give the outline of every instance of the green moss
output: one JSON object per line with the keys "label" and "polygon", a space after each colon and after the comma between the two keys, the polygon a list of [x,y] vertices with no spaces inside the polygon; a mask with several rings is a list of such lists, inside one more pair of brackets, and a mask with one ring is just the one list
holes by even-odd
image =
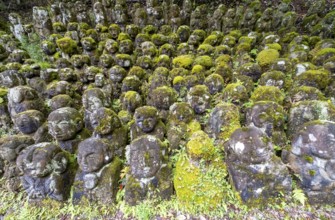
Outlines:
{"label": "green moss", "polygon": [[242,43],[241,43],[237,46],[236,51],[237,54],[240,54],[245,52],[249,52],[251,49],[251,47],[250,43],[244,42]]}
{"label": "green moss", "polygon": [[179,56],[175,58],[174,58],[172,62],[174,67],[179,68],[191,69],[194,61],[194,59],[192,55],[182,55],[180,56]]}
{"label": "green moss", "polygon": [[131,40],[131,36],[130,38],[129,34],[122,32],[120,33],[119,34],[117,40],[119,42],[123,41],[124,40]]}
{"label": "green moss", "polygon": [[201,125],[197,120],[193,120],[187,124],[187,137],[191,137],[189,136],[193,135],[194,132],[201,131]]}
{"label": "green moss", "polygon": [[299,85],[311,86],[315,86],[320,89],[322,89],[326,88],[330,81],[330,73],[326,70],[308,70],[295,77],[294,81]]}
{"label": "green moss", "polygon": [[285,35],[281,40],[281,42],[287,44],[291,42],[295,37],[299,36],[300,35],[296,32],[290,32],[286,34]]}
{"label": "green moss", "polygon": [[239,30],[233,30],[229,32],[229,35],[235,38],[235,39],[239,39],[242,35],[242,32]]}
{"label": "green moss", "polygon": [[77,45],[76,41],[72,40],[71,38],[66,37],[56,40],[56,43],[60,50],[66,54],[72,55],[73,54],[77,52]]}
{"label": "green moss", "polygon": [[315,170],[309,170],[310,177],[311,176],[315,176],[316,172]]}
{"label": "green moss", "polygon": [[162,34],[153,34],[151,37],[151,41],[157,46],[161,46],[168,42],[168,40],[166,36]]}
{"label": "green moss", "polygon": [[305,160],[309,163],[313,163],[314,160],[313,157],[312,157],[308,155],[305,155],[303,156],[304,160]]}
{"label": "green moss", "polygon": [[193,158],[209,160],[212,158],[215,152],[215,148],[213,143],[212,141],[205,132],[201,131],[198,131],[193,133],[191,137],[189,142],[187,144],[187,151],[189,155]]}
{"label": "green moss", "polygon": [[63,23],[59,22],[56,22],[52,24],[53,29],[57,31],[57,32],[61,32],[66,31],[66,28]]}
{"label": "green moss", "polygon": [[214,63],[211,57],[206,55],[202,56],[195,57],[197,58],[194,60],[194,64],[197,65],[201,65],[208,69],[209,69],[214,66]]}
{"label": "green moss", "polygon": [[198,53],[205,54],[209,54],[213,53],[214,49],[214,47],[212,45],[208,44],[201,44],[200,46],[199,44],[198,50],[197,48]]}
{"label": "green moss", "polygon": [[274,49],[266,49],[264,50],[263,50],[259,53],[258,54],[256,58],[257,61],[262,68],[266,68],[267,67],[273,62],[277,59],[278,59],[280,55],[278,51]]}
{"label": "green moss", "polygon": [[271,43],[273,44],[266,44],[267,49],[273,49],[279,51],[283,50],[282,49],[282,46],[280,44],[276,43]]}
{"label": "green moss", "polygon": [[313,64],[314,63],[318,65],[322,65],[324,61],[331,57],[335,55],[335,48],[326,48],[319,50],[316,54],[313,60]]}
{"label": "green moss", "polygon": [[142,29],[142,33],[144,33],[150,35],[151,35],[157,32],[157,27],[156,27],[152,25],[148,25],[146,26]]}
{"label": "green moss", "polygon": [[[190,162],[185,154],[181,154],[176,164],[176,168],[174,178],[174,185],[176,192],[178,201],[182,203],[186,208],[196,207],[198,211],[203,210],[210,210],[219,206],[224,200],[228,200],[227,196],[227,192],[225,190],[229,187],[227,182],[225,179],[227,175],[226,167],[224,166],[222,162],[216,162],[208,165],[202,164],[199,167]],[[232,195],[231,201],[235,199]],[[219,157],[217,161],[220,161]]]}
{"label": "green moss", "polygon": [[214,46],[218,44],[219,43],[219,39],[217,35],[212,35],[214,34],[210,35],[204,40],[203,44],[208,44],[212,46]]}
{"label": "green moss", "polygon": [[180,76],[175,76],[177,77],[174,77],[173,81],[173,85],[184,84],[185,82],[185,81],[184,77]]}
{"label": "green moss", "polygon": [[256,88],[252,94],[250,99],[254,102],[261,101],[273,101],[279,104],[283,104],[283,103],[285,96],[283,92],[278,88],[273,86],[260,86]]}
{"label": "green moss", "polygon": [[140,79],[145,79],[146,77],[146,71],[144,69],[139,66],[134,66],[129,70],[128,74],[129,76],[133,75],[137,76]]}

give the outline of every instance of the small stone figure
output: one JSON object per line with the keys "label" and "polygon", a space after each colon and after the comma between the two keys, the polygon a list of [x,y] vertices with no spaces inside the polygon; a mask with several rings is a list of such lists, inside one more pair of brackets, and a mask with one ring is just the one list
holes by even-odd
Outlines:
{"label": "small stone figure", "polygon": [[93,11],[95,19],[95,23],[96,25],[99,24],[105,25],[107,20],[106,14],[105,13],[104,8],[101,2],[98,2],[94,3],[93,7]]}
{"label": "small stone figure", "polygon": [[136,109],[134,116],[134,120],[136,120],[130,126],[130,135],[131,141],[135,140],[138,137],[146,134],[155,136],[159,139],[163,141],[166,131],[165,125],[163,123],[158,117],[158,112],[156,108],[151,106],[143,106],[141,107]]}
{"label": "small stone figure", "polygon": [[41,38],[45,38],[51,34],[52,32],[52,26],[51,19],[49,13],[47,9],[42,7],[35,7],[37,6],[33,7],[33,18],[35,30],[39,35]]}
{"label": "small stone figure", "polygon": [[76,1],[75,4],[76,14],[76,18],[78,23],[82,23],[82,22],[90,24],[91,23],[90,20],[87,8],[86,9],[85,3],[84,3],[81,1]]}
{"label": "small stone figure", "polygon": [[191,106],[193,109],[196,115],[197,120],[203,125],[207,122],[205,122],[206,118],[204,117],[206,114],[206,110],[210,109],[211,101],[211,95],[209,92],[208,88],[204,85],[196,85],[190,89],[187,95],[187,101]]}
{"label": "small stone figure", "polygon": [[185,146],[190,136],[196,131],[201,130],[201,126],[199,122],[195,119],[195,115],[193,109],[188,103],[184,102],[175,102],[170,108],[170,112],[167,125],[167,139],[169,142],[169,147],[171,151],[178,149],[182,146]]}
{"label": "small stone figure", "polygon": [[335,122],[318,120],[307,123],[304,124],[300,130],[293,135],[292,146],[286,159],[294,173],[300,177],[298,181],[306,194],[311,204],[326,204],[333,203],[335,200],[334,190],[335,174],[334,170],[335,162],[334,146],[335,142],[333,138],[335,134]]}
{"label": "small stone figure", "polygon": [[209,23],[209,27],[211,31],[222,31],[223,19],[227,9],[226,9],[225,5],[221,4],[220,4],[214,12],[213,15],[210,19]]}
{"label": "small stone figure", "polygon": [[123,126],[118,116],[114,111],[107,108],[99,108],[90,115],[90,121],[93,128],[94,129],[93,136],[99,138],[103,138],[108,140],[113,143],[115,155],[121,158],[124,158],[125,148],[128,142],[128,132],[127,127]]}
{"label": "small stone figure", "polygon": [[90,115],[96,110],[102,107],[109,107],[110,105],[110,103],[108,103],[105,94],[101,89],[97,88],[90,88],[92,89],[87,89],[84,93],[82,97],[82,101],[84,110],[84,115],[85,127],[90,130],[92,130],[92,126],[90,122]]}
{"label": "small stone figure", "polygon": [[3,176],[7,182],[6,186],[9,190],[13,192],[17,192],[21,190],[20,173],[19,169],[16,165],[16,160],[21,151],[29,146],[34,144],[34,140],[30,137],[25,135],[16,135],[12,136],[5,136],[0,139],[0,161],[3,161],[3,171],[0,167],[0,173],[3,172]]}
{"label": "small stone figure", "polygon": [[233,30],[236,29],[237,25],[237,23],[235,19],[236,14],[235,13],[235,9],[231,8],[229,9],[228,9],[223,19],[223,25],[222,29],[223,33],[227,34],[228,33]]}
{"label": "small stone figure", "polygon": [[172,183],[171,179],[172,171],[166,160],[167,148],[157,137],[150,135],[144,135],[132,141],[132,143],[127,146],[127,162],[130,167],[129,171],[126,176],[125,195],[125,201],[131,205],[136,205],[140,201],[145,199],[159,196],[162,199],[169,199],[172,193]]}
{"label": "small stone figure", "polygon": [[74,161],[68,153],[64,151],[58,146],[52,143],[45,142],[29,146],[23,151],[17,159],[17,166],[23,174],[21,178],[21,182],[24,189],[27,193],[30,200],[37,202],[45,198],[49,198],[60,201],[65,201],[69,196],[76,169],[76,165],[70,161]]}
{"label": "small stone figure", "polygon": [[44,107],[43,102],[39,97],[37,91],[27,86],[18,86],[13,88],[9,89],[8,96],[8,110],[11,116],[12,117],[21,112],[28,110],[38,110],[43,112],[44,111]]}
{"label": "small stone figure", "polygon": [[8,18],[11,25],[10,28],[11,31],[15,37],[16,38],[20,41],[22,41],[25,35],[25,33],[21,19],[21,16],[19,14],[15,13],[10,13]]}
{"label": "small stone figure", "polygon": [[84,128],[83,124],[83,119],[80,113],[76,109],[68,107],[63,107],[65,108],[60,108],[50,113],[48,117],[48,123],[49,133],[56,139],[59,144],[61,148],[71,153],[75,153],[77,149],[79,142],[86,138],[90,136],[89,132]]}
{"label": "small stone figure", "polygon": [[256,199],[263,203],[274,197],[278,196],[278,193],[288,193],[291,189],[292,180],[286,167],[281,160],[281,159],[275,156],[272,143],[266,135],[259,129],[251,126],[251,127],[242,128],[238,129],[231,135],[229,140],[225,146],[226,157],[229,174],[236,189],[244,202],[252,203]]}
{"label": "small stone figure", "polygon": [[121,168],[122,164],[120,159],[115,156],[113,144],[106,139],[94,138],[90,138],[81,142],[78,147],[78,160],[79,168],[76,174],[74,185],[74,191],[73,200],[76,204],[85,198],[91,202],[96,202],[106,204],[110,204],[115,201],[118,188]]}

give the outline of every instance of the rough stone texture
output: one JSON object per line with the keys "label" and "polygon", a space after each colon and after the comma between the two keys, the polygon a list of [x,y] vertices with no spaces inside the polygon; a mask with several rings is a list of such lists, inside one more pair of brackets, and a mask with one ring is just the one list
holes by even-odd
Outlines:
{"label": "rough stone texture", "polygon": [[131,143],[127,148],[127,154],[126,152],[127,162],[130,167],[129,173],[126,176],[125,197],[125,201],[131,205],[134,205],[146,198],[152,198],[158,196],[163,199],[168,199],[172,194],[173,188],[171,178],[172,172],[171,168],[167,163],[166,157],[167,153],[167,148],[157,137],[150,135],[144,135],[132,141]]}
{"label": "rough stone texture", "polygon": [[289,193],[291,189],[292,180],[289,174],[288,170],[279,158],[275,156],[273,146],[269,138],[260,129],[253,127],[247,127],[236,130],[231,136],[225,147],[227,158],[226,164],[227,163],[229,174],[236,190],[238,191],[244,202],[255,203],[256,201],[261,204],[264,204],[267,200],[277,196],[281,193]]}
{"label": "rough stone texture", "polygon": [[310,203],[315,204],[325,203],[326,204],[332,203],[335,201],[334,188],[335,175],[334,174],[334,159],[335,155],[334,147],[335,123],[330,121],[311,121],[303,125],[300,130],[294,133],[292,144],[292,147],[289,151],[287,158],[290,167],[294,173],[300,177],[299,182],[307,195]]}

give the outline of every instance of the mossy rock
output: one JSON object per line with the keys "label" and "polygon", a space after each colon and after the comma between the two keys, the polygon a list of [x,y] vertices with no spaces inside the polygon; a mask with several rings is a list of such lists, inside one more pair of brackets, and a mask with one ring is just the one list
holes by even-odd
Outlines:
{"label": "mossy rock", "polygon": [[202,56],[195,57],[197,58],[194,60],[194,64],[197,65],[201,65],[208,69],[209,69],[214,66],[214,63],[211,57],[206,55]]}
{"label": "mossy rock", "polygon": [[172,62],[174,67],[176,68],[180,68],[191,69],[194,61],[194,57],[191,55],[183,55],[179,56],[175,58],[174,58]]}
{"label": "mossy rock", "polygon": [[317,88],[321,90],[326,88],[328,85],[330,81],[330,74],[327,70],[321,69],[319,70],[309,70],[304,72],[300,74],[294,78],[294,83],[299,86],[312,86]]}
{"label": "mossy rock", "polygon": [[77,49],[78,50],[76,41],[75,41],[68,37],[66,37],[56,40],[56,43],[59,49],[66,54],[72,55],[73,54],[77,53]]}
{"label": "mossy rock", "polygon": [[319,50],[314,57],[312,62],[317,65],[322,65],[326,60],[335,55],[335,48],[325,48],[320,50]]}
{"label": "mossy rock", "polygon": [[242,42],[244,43],[239,43],[241,44],[237,45],[236,52],[237,54],[248,53],[251,49],[251,44],[246,42]]}
{"label": "mossy rock", "polygon": [[235,37],[233,38],[238,39],[242,36],[242,32],[239,30],[233,30],[229,32],[229,35]]}
{"label": "mossy rock", "polygon": [[206,43],[199,45],[198,50],[197,48],[197,53],[201,55],[211,55],[214,51],[214,47],[212,45],[208,44],[204,44]]}
{"label": "mossy rock", "polygon": [[161,46],[167,43],[168,42],[168,38],[165,35],[161,34],[153,34],[151,37],[151,41],[157,46]]}
{"label": "mossy rock", "polygon": [[241,104],[247,101],[249,97],[246,87],[241,83],[239,82],[235,83],[231,83],[227,85],[223,91],[224,100],[228,102],[231,102],[235,104]]}
{"label": "mossy rock", "polygon": [[280,55],[278,51],[274,49],[266,49],[264,50],[263,50],[257,55],[256,60],[262,68],[266,68],[270,66],[272,63],[273,62],[280,57]]}
{"label": "mossy rock", "polygon": [[250,98],[252,102],[263,101],[273,101],[279,104],[283,104],[284,98],[285,98],[285,94],[278,88],[274,86],[260,86],[255,89]]}
{"label": "mossy rock", "polygon": [[124,40],[131,40],[131,36],[130,38],[129,34],[122,32],[120,33],[119,34],[117,40],[119,42],[123,41]]}
{"label": "mossy rock", "polygon": [[279,51],[283,50],[282,49],[282,46],[278,43],[270,43],[272,44],[267,44],[265,45],[265,49],[273,49]]}
{"label": "mossy rock", "polygon": [[174,188],[175,188],[178,201],[182,203],[185,207],[190,209],[194,208],[199,211],[199,209],[204,211],[216,208],[225,200],[227,192],[225,190],[230,187],[225,178],[227,177],[227,170],[226,168],[219,158],[217,159],[221,162],[216,162],[209,164],[202,164],[198,166],[194,164],[188,159],[186,154],[180,154],[177,162],[174,177]]}
{"label": "mossy rock", "polygon": [[213,156],[215,153],[215,149],[214,145],[212,141],[206,133],[202,131],[198,131],[193,133],[190,139],[186,146],[187,152],[190,156],[192,158],[196,159],[200,159],[211,160]]}
{"label": "mossy rock", "polygon": [[208,45],[216,46],[219,42],[220,44],[219,40],[220,40],[218,36],[213,34],[210,35],[205,39],[203,43],[206,44],[210,44]]}

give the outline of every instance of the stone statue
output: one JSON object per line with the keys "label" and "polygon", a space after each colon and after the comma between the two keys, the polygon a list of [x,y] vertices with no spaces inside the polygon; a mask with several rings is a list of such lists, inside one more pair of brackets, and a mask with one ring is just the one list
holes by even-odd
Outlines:
{"label": "stone statue", "polygon": [[67,151],[71,153],[75,153],[77,149],[79,142],[86,138],[90,136],[89,132],[84,128],[83,124],[83,119],[80,113],[76,109],[68,107],[63,107],[65,108],[60,108],[50,113],[48,117],[48,124],[49,132],[57,141],[62,149]]}
{"label": "stone statue", "polygon": [[115,156],[113,144],[106,139],[94,138],[90,138],[80,142],[78,149],[78,160],[79,168],[76,174],[74,185],[74,190],[73,201],[76,203],[80,202],[84,197],[89,201],[99,202],[105,204],[110,204],[114,202],[116,198],[116,194],[118,189],[121,167],[122,164],[120,159]]}
{"label": "stone statue", "polygon": [[45,198],[49,198],[60,201],[64,201],[68,198],[73,181],[77,165],[70,161],[74,161],[68,153],[64,151],[58,146],[52,143],[45,142],[26,147],[16,160],[17,166],[23,174],[21,178],[21,182],[24,189],[27,193],[30,200],[35,201],[39,201]]}

